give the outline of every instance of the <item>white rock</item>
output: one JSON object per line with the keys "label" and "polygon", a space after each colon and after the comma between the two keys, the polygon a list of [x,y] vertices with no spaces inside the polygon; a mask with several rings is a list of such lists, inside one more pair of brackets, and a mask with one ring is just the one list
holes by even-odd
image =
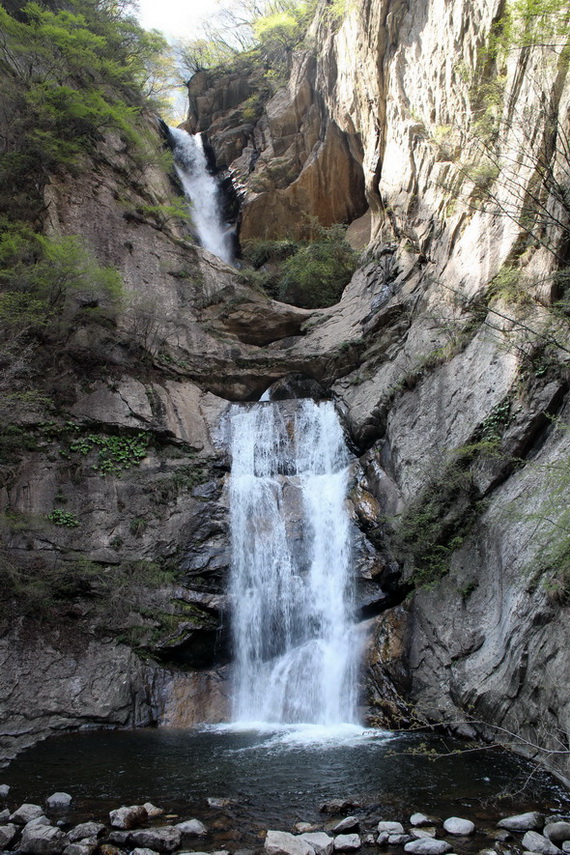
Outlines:
{"label": "white rock", "polygon": [[533,811],[522,814],[507,817],[501,820],[497,823],[498,827],[513,831],[526,831],[541,828],[543,824],[543,815],[537,811]]}
{"label": "white rock", "polygon": [[209,833],[206,827],[199,819],[192,819],[176,824],[176,827],[184,837],[205,837]]}
{"label": "white rock", "polygon": [[335,837],[334,842],[334,851],[355,851],[361,847],[361,840],[359,835],[355,833],[350,834],[341,834]]}
{"label": "white rock", "polygon": [[106,829],[105,825],[93,821],[89,821],[80,824],[73,828],[67,833],[71,844],[91,837],[97,838],[101,836],[105,833]]}
{"label": "white rock", "polygon": [[562,845],[562,851],[566,853],[570,853],[570,841],[565,841]]}
{"label": "white rock", "polygon": [[436,833],[436,829],[433,827],[425,827],[421,828],[411,828],[411,835],[416,839],[424,839],[429,837],[431,838],[435,837]]}
{"label": "white rock", "polygon": [[147,812],[148,818],[155,818],[164,814],[164,810],[156,806],[149,802],[145,802],[143,806]]}
{"label": "white rock", "polygon": [[295,836],[289,833],[275,830],[268,830],[265,841],[264,848],[268,855],[314,855],[313,847],[301,836]]}
{"label": "white rock", "polygon": [[388,845],[393,846],[398,845],[402,845],[411,840],[410,835],[405,833],[401,834],[388,834]]}
{"label": "white rock", "polygon": [[540,853],[540,855],[557,855],[561,850],[557,847],[549,840],[540,833],[531,830],[526,832],[522,840],[522,844],[523,848],[535,853]]}
{"label": "white rock", "polygon": [[0,825],[0,850],[7,848],[15,838],[18,829],[15,824]]}
{"label": "white rock", "polygon": [[10,820],[19,824],[25,824],[38,817],[43,815],[43,809],[38,805],[28,803],[24,803],[15,811],[10,815]]}
{"label": "white rock", "polygon": [[49,810],[65,810],[69,808],[72,802],[72,797],[70,794],[63,792],[55,792],[46,799],[46,804]]}
{"label": "white rock", "polygon": [[452,847],[447,841],[435,839],[430,837],[411,841],[404,846],[404,850],[415,855],[443,855],[452,851]]}
{"label": "white rock", "polygon": [[357,831],[359,827],[359,819],[355,816],[348,816],[340,821],[333,827],[332,832],[335,834],[345,833],[346,832]]}
{"label": "white rock", "polygon": [[313,849],[316,855],[329,855],[333,852],[334,844],[334,839],[324,832],[303,832],[301,836]]}
{"label": "white rock", "polygon": [[389,821],[379,821],[377,828],[378,833],[386,832],[389,834],[400,834],[404,833],[404,829],[403,825],[399,822]]}
{"label": "white rock", "polygon": [[59,855],[68,844],[68,838],[60,829],[53,826],[37,825],[35,826],[29,824],[25,826],[20,843],[20,848],[21,852],[31,855]]}
{"label": "white rock", "polygon": [[50,825],[52,824],[48,817],[42,814],[42,815],[35,818],[28,823],[27,822],[27,826],[33,826]]}
{"label": "white rock", "polygon": [[450,817],[444,821],[443,826],[446,832],[453,835],[462,836],[467,836],[472,834],[475,830],[475,826],[473,822],[469,820],[453,816],[455,817]]}
{"label": "white rock", "polygon": [[410,818],[410,824],[415,827],[419,826],[428,825],[430,824],[430,819],[424,814],[419,812],[415,812]]}
{"label": "white rock", "polygon": [[133,829],[147,820],[147,812],[143,805],[134,805],[132,806],[122,806],[116,810],[112,810],[109,815],[111,824],[114,828],[125,830]]}
{"label": "white rock", "polygon": [[152,849],[157,852],[171,852],[179,847],[181,842],[182,834],[178,827],[168,826],[162,826],[139,830],[136,830],[131,833],[131,841],[136,847]]}

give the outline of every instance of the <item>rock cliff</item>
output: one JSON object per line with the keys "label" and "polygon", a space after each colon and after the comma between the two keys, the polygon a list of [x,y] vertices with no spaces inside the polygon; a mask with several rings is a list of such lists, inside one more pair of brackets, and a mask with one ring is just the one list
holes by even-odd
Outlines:
{"label": "rock cliff", "polygon": [[[10,702],[0,729],[9,751],[56,727],[171,719],[177,696],[195,697],[186,722],[223,716],[223,669],[229,654],[220,628],[228,559],[226,453],[217,430],[229,401],[255,400],[271,383],[293,373],[317,380],[344,412],[355,458],[351,498],[363,606],[371,640],[366,679],[370,719],[394,724],[416,715],[495,739],[508,732],[515,747],[569,777],[568,742],[570,727],[568,572],[564,551],[568,492],[568,327],[563,300],[568,247],[567,156],[569,88],[566,51],[529,46],[501,57],[489,54],[489,35],[504,12],[502,1],[364,0],[336,19],[322,3],[286,85],[273,94],[252,70],[201,72],[191,80],[189,128],[205,132],[221,167],[229,169],[242,192],[241,239],[299,235],[308,221],[356,223],[366,211],[370,242],[359,269],[336,306],[310,311],[272,301],[189,240],[183,228],[129,216],[117,201],[117,176],[127,154],[108,137],[108,168],[46,187],[47,229],[54,234],[81,234],[99,260],[119,268],[132,299],[120,322],[126,338],[136,335],[145,364],[136,364],[116,345],[106,372],[67,384],[57,432],[45,427],[46,413],[28,414],[18,428],[41,443],[12,466],[3,494],[6,553],[22,563],[89,560],[100,587],[129,562],[165,558],[176,579],[154,581],[119,621],[132,631],[125,640],[153,662],[141,664],[126,645],[116,649],[117,622],[109,612],[74,617],[96,634],[70,667],[62,657],[68,680],[93,657],[117,656],[117,677],[101,685],[107,714],[89,707],[49,720],[53,691],[23,627],[17,628],[20,665],[39,688],[32,700],[2,672],[1,692]],[[146,455],[139,466],[105,475],[91,469],[99,452],[93,442],[60,458],[61,444],[90,433],[134,435],[144,431]],[[150,168],[140,184],[156,203],[169,199],[173,191],[159,171]],[[61,497],[81,523],[81,531],[45,523]],[[136,703],[111,689],[126,674]],[[142,210],[138,190],[120,180],[134,210]],[[92,352],[83,330],[76,330],[76,353]],[[25,728],[15,711],[31,706]],[[487,96],[498,80],[501,93]]]}

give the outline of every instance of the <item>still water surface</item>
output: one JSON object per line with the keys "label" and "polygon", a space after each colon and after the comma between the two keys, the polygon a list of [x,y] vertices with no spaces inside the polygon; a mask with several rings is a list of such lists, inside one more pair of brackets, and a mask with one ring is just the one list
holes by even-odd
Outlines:
{"label": "still water surface", "polygon": [[[194,815],[216,830],[205,849],[251,845],[263,828],[290,830],[296,821],[325,822],[318,805],[331,798],[350,798],[361,805],[359,812],[366,827],[379,819],[404,819],[414,811],[471,817],[478,823],[531,808],[553,811],[570,810],[567,794],[548,777],[536,775],[532,791],[504,801],[502,793],[515,793],[527,779],[531,766],[496,749],[459,753],[433,760],[416,750],[423,744],[444,751],[459,747],[462,743],[414,734],[397,735],[342,725],[334,733],[315,727],[235,731],[222,728],[203,730],[150,729],[90,732],[51,738],[21,754],[2,774],[2,780],[11,785],[12,801],[40,803],[52,792],[64,789],[74,797],[73,821],[94,817],[105,820],[109,808],[150,801],[185,820]],[[231,798],[236,804],[220,813],[207,808],[206,797]]]}

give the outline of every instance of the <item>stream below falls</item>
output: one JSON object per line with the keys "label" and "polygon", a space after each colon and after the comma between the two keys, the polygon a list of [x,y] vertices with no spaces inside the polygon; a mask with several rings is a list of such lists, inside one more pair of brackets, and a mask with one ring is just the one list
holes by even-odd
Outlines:
{"label": "stream below falls", "polygon": [[[221,726],[200,730],[152,729],[87,732],[51,738],[22,753],[2,773],[2,781],[11,786],[10,801],[14,806],[23,802],[41,804],[53,791],[67,791],[74,797],[71,822],[93,818],[107,822],[109,809],[149,801],[184,820],[193,817],[203,820],[211,833],[192,848],[204,851],[262,849],[262,833],[269,828],[291,831],[296,821],[305,821],[326,829],[340,819],[320,812],[320,804],[334,798],[348,799],[356,804],[347,811],[361,818],[361,833],[374,830],[378,820],[406,820],[416,810],[446,818],[453,815],[473,819],[478,829],[492,830],[498,818],[536,808],[549,813],[570,811],[570,795],[542,772],[529,776],[534,768],[523,760],[495,749],[458,753],[432,760],[420,747],[449,753],[466,744],[452,739],[416,734],[394,734],[348,726],[331,729],[295,725],[262,732]],[[461,852],[477,852],[486,845],[481,834],[461,841]],[[208,806],[207,797],[233,800],[232,804],[216,810]],[[380,852],[375,846],[361,850]]]}

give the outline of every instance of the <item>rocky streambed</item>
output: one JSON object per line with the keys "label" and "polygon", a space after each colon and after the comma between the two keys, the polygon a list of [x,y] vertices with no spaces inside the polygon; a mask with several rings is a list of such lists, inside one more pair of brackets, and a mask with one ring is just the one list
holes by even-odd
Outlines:
{"label": "rocky streambed", "polygon": [[[321,822],[297,821],[290,830],[263,829],[258,832],[256,841],[249,840],[249,848],[243,848],[244,839],[236,825],[236,803],[230,799],[211,797],[206,799],[209,824],[195,817],[182,818],[150,803],[114,808],[104,817],[93,818],[76,824],[71,821],[73,800],[69,793],[55,792],[41,804],[23,803],[12,809],[10,805],[10,787],[1,785],[0,800],[6,805],[0,812],[0,851],[29,855],[159,855],[163,853],[212,853],[216,855],[254,855],[331,855],[335,852],[362,852],[368,855],[407,853],[414,855],[444,855],[448,853],[477,852],[481,855],[559,855],[570,852],[570,814],[550,814],[537,810],[477,822],[461,816],[438,817],[417,811],[399,819],[374,816],[349,800],[333,799],[320,805]],[[231,841],[231,848],[220,848]]]}

